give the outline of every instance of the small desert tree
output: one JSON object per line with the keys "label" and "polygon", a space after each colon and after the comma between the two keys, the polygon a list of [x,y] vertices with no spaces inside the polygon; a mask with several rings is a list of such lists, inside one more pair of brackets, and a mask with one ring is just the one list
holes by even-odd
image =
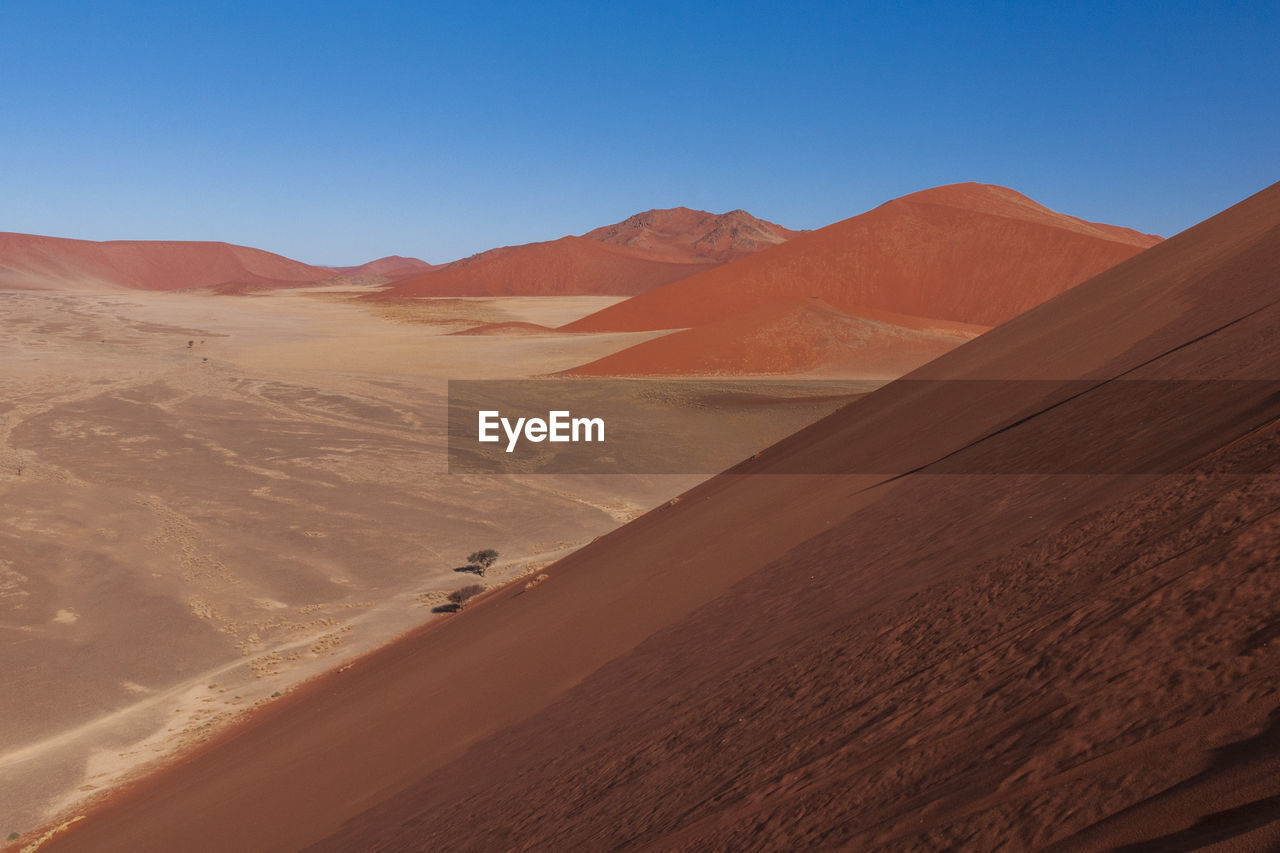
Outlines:
{"label": "small desert tree", "polygon": [[485,587],[479,584],[472,584],[454,591],[449,596],[449,601],[455,605],[459,611],[463,609],[467,601],[477,595],[484,591]]}
{"label": "small desert tree", "polygon": [[479,575],[484,576],[486,572],[495,562],[499,555],[497,551],[492,549],[485,549],[470,554],[467,559],[469,564],[477,566]]}

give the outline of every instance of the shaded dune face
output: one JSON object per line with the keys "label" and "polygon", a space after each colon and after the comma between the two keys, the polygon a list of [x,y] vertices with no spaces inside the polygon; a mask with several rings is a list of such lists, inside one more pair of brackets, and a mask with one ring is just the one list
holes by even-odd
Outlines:
{"label": "shaded dune face", "polygon": [[777,244],[797,233],[738,211],[720,215],[683,208],[647,211],[617,224],[556,240],[495,249],[403,279],[374,299],[431,296],[635,295],[686,277],[719,264]]}
{"label": "shaded dune face", "polygon": [[152,290],[177,290],[230,285],[253,286],[287,286],[304,284],[333,277],[334,270],[305,264],[261,250],[217,242],[144,241],[96,242],[20,234],[0,233],[0,287],[22,289],[58,289],[64,287],[101,287]]}
{"label": "shaded dune face", "polygon": [[[47,846],[51,850],[889,849],[1110,848],[1177,849],[1214,842],[1265,850],[1279,842],[1280,643],[1276,643],[1280,552],[1280,412],[1268,381],[1231,406],[1208,406],[1175,383],[1185,379],[1280,380],[1280,184],[921,367],[908,378],[936,381],[890,384],[551,566],[537,589],[505,589],[268,709],[257,720],[120,797]],[[1068,476],[991,474],[995,461],[1031,456],[1088,435],[1100,472]],[[1119,382],[1172,381],[1161,421],[1135,424]],[[1164,476],[1103,474],[1107,459],[1134,446],[1165,461]],[[916,471],[896,476],[858,474],[858,460],[876,450],[917,455]],[[1090,385],[1066,400],[1022,380],[1064,380]],[[968,474],[931,473],[966,458]],[[987,380],[976,396],[962,380]]]}
{"label": "shaded dune face", "polygon": [[978,184],[959,184],[923,191],[891,201],[867,213],[798,236],[784,244],[656,290],[567,325],[569,331],[676,329],[698,326],[784,298],[813,297],[849,314],[867,308],[986,326],[998,324],[1159,242],[1159,238],[1112,226],[1094,224],[1053,212],[1007,188]]}

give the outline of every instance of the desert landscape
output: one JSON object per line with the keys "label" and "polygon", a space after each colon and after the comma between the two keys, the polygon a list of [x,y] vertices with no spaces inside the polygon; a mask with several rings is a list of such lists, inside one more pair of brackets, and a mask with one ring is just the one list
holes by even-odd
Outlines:
{"label": "desert landscape", "polygon": [[[347,269],[318,268],[243,247],[147,243],[99,244],[10,234],[0,238],[4,274],[2,487],[8,511],[0,524],[5,668],[15,685],[0,704],[0,796],[7,826],[32,828],[120,783],[151,763],[206,741],[213,731],[318,673],[338,668],[445,609],[469,552],[493,546],[503,557],[484,582],[500,584],[530,573],[677,494],[712,472],[705,465],[657,475],[451,477],[445,456],[448,379],[516,379],[559,372],[646,338],[652,333],[557,333],[554,329],[619,300],[588,295],[366,299],[387,292],[388,273],[411,277],[430,265],[395,258]],[[849,400],[801,387],[786,399],[755,406],[734,437],[749,454]],[[687,454],[730,407],[700,402],[668,405],[667,428],[688,429]],[[512,326],[545,330],[535,336],[504,333]]]}
{"label": "desert landscape", "polygon": [[[7,822],[23,829],[57,822],[155,764],[184,753],[320,673],[347,669],[362,655],[451,608],[447,597],[469,577],[464,556],[484,546],[503,555],[483,585],[532,577],[574,550],[916,366],[978,335],[988,327],[867,308],[855,316],[820,302],[766,302],[714,323],[630,331],[580,329],[639,292],[681,303],[649,278],[655,262],[595,273],[589,288],[540,246],[499,251],[499,261],[515,255],[533,279],[498,270],[499,293],[478,296],[463,277],[492,262],[486,255],[443,266],[390,257],[357,267],[323,269],[245,247],[137,242],[100,244],[11,234],[3,237],[5,340],[3,477],[8,512],[2,523],[7,668],[18,686],[0,706],[6,734],[0,765]],[[470,380],[487,389],[482,404],[459,392],[455,407],[516,406],[525,397],[607,414],[618,443],[601,464],[509,463],[500,453],[470,468],[446,457],[450,381]],[[781,252],[796,234],[738,211],[720,216],[682,209],[650,212],[549,246],[605,245],[715,272]],[[1077,277],[1153,241],[1092,227],[1106,256],[1073,262]],[[805,257],[846,250],[865,240],[814,232],[827,240]],[[584,293],[551,296],[539,275]],[[974,253],[966,263],[995,271],[1000,263]],[[573,381],[579,375],[623,377],[623,383]],[[825,293],[847,307],[847,288]],[[409,296],[426,281],[433,296]],[[722,361],[705,363],[708,346]]]}
{"label": "desert landscape", "polygon": [[713,851],[1258,852],[1280,850],[1280,192],[1275,173],[1280,12],[1255,5],[753,4],[116,4],[5,9],[0,188],[0,847],[2,853],[557,853]]}
{"label": "desert landscape", "polygon": [[[496,341],[490,362],[459,351],[469,340],[444,334],[457,325],[457,304],[425,313],[434,321],[404,324],[328,298],[324,290],[251,299],[207,295],[9,292],[3,296],[3,524],[4,668],[14,685],[1,704],[0,795],[7,821],[32,826],[56,803],[100,789],[147,760],[202,740],[216,724],[421,622],[451,589],[467,553],[495,546],[505,555],[489,581],[532,571],[682,489],[678,478],[605,482],[446,477],[443,431],[445,376],[464,362],[481,377],[515,363],[553,368],[579,360],[578,342]],[[566,300],[519,317],[575,316],[583,309]],[[478,317],[508,317],[507,310],[485,301],[464,308]]]}
{"label": "desert landscape", "polygon": [[[5,647],[31,679],[22,695],[47,704],[4,765],[52,850],[957,848],[1178,849],[1216,842],[1259,850],[1278,841],[1274,764],[1276,556],[1276,310],[1280,184],[886,384],[825,405],[838,409],[722,474],[686,490],[696,478],[440,475],[439,364],[486,379],[497,371],[466,345],[521,347],[519,363],[544,375],[630,344],[635,332],[456,335],[449,331],[507,324],[562,327],[600,306],[600,297],[383,302],[335,284],[258,296],[14,293],[6,298],[30,376],[7,420],[11,505],[7,598],[31,641]],[[479,542],[519,556],[464,613],[427,617],[451,586],[449,560]],[[101,347],[93,372],[42,397],[39,371],[85,369],[84,346]],[[140,777],[125,771],[156,755],[178,756]],[[1204,381],[1231,383],[1231,400],[1206,398]],[[867,459],[903,459],[897,473],[868,471]],[[357,352],[351,368],[320,357],[324,349]],[[164,648],[129,639],[144,619]],[[24,573],[35,559],[62,572]],[[83,796],[125,780],[112,797]]]}
{"label": "desert landscape", "polygon": [[[504,557],[480,585],[533,591],[575,550],[664,503],[674,506],[689,487],[984,332],[993,323],[1159,240],[1060,216],[1002,188],[965,185],[912,196],[823,230],[761,245],[677,283],[650,287],[648,267],[622,270],[592,286],[642,296],[546,295],[542,284],[507,274],[504,293],[476,297],[454,278],[488,259],[432,266],[392,258],[353,268],[317,268],[240,247],[133,243],[120,246],[8,236],[5,348],[5,526],[6,664],[21,686],[1,708],[8,738],[0,763],[9,823],[24,827],[58,826],[150,770],[192,754],[292,699],[322,689],[316,677],[368,665],[362,656],[452,609],[448,596],[468,579],[464,556],[484,545]],[[499,452],[472,470],[446,457],[451,380],[484,393],[452,401],[464,411],[545,398],[598,411],[623,430],[605,465],[510,467]],[[903,230],[895,210],[904,204],[916,219],[907,227],[979,247],[961,260],[947,248],[947,271],[977,276],[955,308],[934,298],[931,318],[903,313],[901,277],[933,287],[939,273],[912,254],[890,253],[875,278],[841,276],[838,270],[865,266],[843,258]],[[718,593],[791,539],[749,539],[739,563],[613,630],[624,647]],[[660,211],[591,233],[670,248],[721,238],[726,220],[681,209],[682,237]],[[799,300],[748,295],[796,278],[819,293]],[[614,577],[609,598],[632,609],[643,594]],[[564,276],[562,266],[535,253],[522,261],[541,276]],[[722,285],[736,269],[737,299],[690,296]],[[612,657],[611,644],[592,639],[589,671]],[[431,296],[406,296],[405,288],[440,277]],[[536,690],[493,719],[503,722],[540,695]],[[648,587],[665,575],[622,564]],[[798,259],[827,271],[827,278],[789,269]],[[574,382],[574,376],[619,377],[622,383]],[[232,258],[231,267],[208,272],[209,257]],[[587,666],[579,652],[560,665]],[[1021,272],[1031,255],[1044,267]]]}
{"label": "desert landscape", "polygon": [[[553,372],[633,341],[633,334],[466,337],[451,332],[497,321],[561,324],[614,300],[590,297],[433,300],[411,307],[369,309],[358,301],[363,291],[331,285],[249,297],[186,293],[14,291],[4,292],[2,485],[7,511],[0,528],[5,616],[4,666],[13,686],[1,704],[0,797],[8,823],[31,827],[154,760],[206,740],[213,729],[314,675],[338,667],[430,617],[464,576],[454,572],[477,547],[496,547],[503,557],[485,580],[497,584],[532,572],[689,487],[704,470],[656,476],[450,476],[445,457],[447,378],[512,378],[511,365],[534,374]],[[824,398],[815,408],[778,405],[756,415],[739,439],[760,447],[833,409],[839,402]],[[713,420],[716,412],[700,407],[693,416]]]}

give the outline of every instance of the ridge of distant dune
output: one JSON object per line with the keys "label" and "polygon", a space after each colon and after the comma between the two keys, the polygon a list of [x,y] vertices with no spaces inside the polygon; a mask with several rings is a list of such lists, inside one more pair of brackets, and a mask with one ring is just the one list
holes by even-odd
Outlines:
{"label": "ridge of distant dune", "polygon": [[510,335],[556,333],[555,329],[540,324],[523,321],[506,321],[502,322],[487,323],[451,333],[453,335],[468,336]]}
{"label": "ridge of distant dune", "polygon": [[987,326],[1004,321],[1155,244],[1161,238],[1114,226],[1097,224],[1054,212],[1008,188],[972,183],[938,187],[895,199],[863,214],[797,236],[780,245],[637,296],[565,326],[568,331],[633,331],[695,327],[786,297],[815,297],[848,314],[865,307]]}
{"label": "ridge of distant dune", "polygon": [[570,236],[553,241],[498,248],[423,272],[401,277],[391,287],[365,298],[381,300],[409,297],[476,296],[631,295],[674,281],[706,268],[712,262],[703,260],[672,260],[627,247],[605,244],[579,237]]}
{"label": "ridge of distant dune", "polygon": [[801,233],[755,217],[743,210],[734,210],[724,214],[714,214],[685,207],[655,209],[636,214],[621,222],[592,230],[582,236],[599,242],[627,246],[682,258],[703,257],[723,262],[732,260],[781,243]]}
{"label": "ridge of distant dune", "polygon": [[5,232],[0,234],[0,286],[24,289],[56,289],[64,287],[100,287],[151,290],[175,290],[229,285],[252,289],[257,286],[294,286],[331,278],[335,273],[331,269],[306,264],[262,250],[220,242],[174,241],[109,241],[101,242]]}
{"label": "ridge of distant dune", "polygon": [[433,269],[437,266],[420,259],[395,255],[390,255],[355,266],[329,267],[336,272],[345,275],[376,275],[391,278],[396,278]]}
{"label": "ridge of distant dune", "polygon": [[614,225],[601,227],[581,236],[567,236],[554,240],[493,249],[398,280],[392,287],[366,298],[375,300],[430,296],[636,295],[784,241],[796,233],[737,210],[720,215],[683,208],[646,211]]}

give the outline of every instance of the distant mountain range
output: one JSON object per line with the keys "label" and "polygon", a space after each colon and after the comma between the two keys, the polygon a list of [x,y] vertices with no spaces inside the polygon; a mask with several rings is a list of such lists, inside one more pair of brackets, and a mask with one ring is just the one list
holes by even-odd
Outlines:
{"label": "distant mountain range", "polygon": [[227,293],[296,286],[346,276],[377,276],[395,282],[382,297],[429,296],[635,294],[785,241],[798,232],[759,219],[741,210],[718,214],[681,208],[647,211],[581,236],[495,249],[439,266],[415,258],[393,255],[355,266],[324,266],[307,264],[258,249],[218,242],[176,241],[93,241],[0,232],[0,287],[15,289],[77,289],[116,288],[154,290],[205,288]]}
{"label": "distant mountain range", "polygon": [[[892,200],[870,211],[814,231],[797,232],[739,210],[718,214],[681,207],[646,211],[578,236],[494,249],[441,266],[402,256],[387,256],[355,267],[313,266],[257,249],[212,242],[138,241],[96,242],[8,233],[0,235],[0,287],[36,289],[122,288],[152,290],[204,289],[229,295],[336,280],[381,281],[388,286],[363,298],[379,301],[421,297],[616,295],[631,298],[564,326],[558,333],[679,330],[568,371],[593,376],[857,373],[867,378],[893,378],[1160,242],[1159,237],[1057,213],[1004,186],[968,183],[933,188]],[[527,324],[502,324],[475,330],[477,334],[550,333]]]}

